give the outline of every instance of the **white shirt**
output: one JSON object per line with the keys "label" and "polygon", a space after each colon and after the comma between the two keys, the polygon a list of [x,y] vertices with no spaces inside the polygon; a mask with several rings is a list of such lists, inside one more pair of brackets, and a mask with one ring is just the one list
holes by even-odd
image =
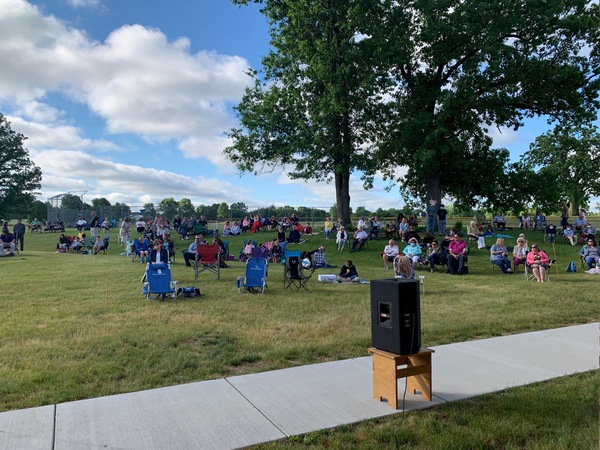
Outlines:
{"label": "white shirt", "polygon": [[393,244],[395,245],[386,245],[384,252],[386,256],[394,257],[398,255],[399,253],[399,249],[398,245],[397,245]]}

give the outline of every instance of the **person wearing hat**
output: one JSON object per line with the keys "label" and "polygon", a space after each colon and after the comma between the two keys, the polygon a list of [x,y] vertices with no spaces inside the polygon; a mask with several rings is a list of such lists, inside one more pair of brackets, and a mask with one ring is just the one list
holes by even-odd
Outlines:
{"label": "person wearing hat", "polygon": [[198,254],[198,246],[207,244],[203,239],[203,235],[196,235],[194,241],[189,245],[188,250],[183,252],[184,259],[186,267],[191,267],[191,260],[195,261]]}

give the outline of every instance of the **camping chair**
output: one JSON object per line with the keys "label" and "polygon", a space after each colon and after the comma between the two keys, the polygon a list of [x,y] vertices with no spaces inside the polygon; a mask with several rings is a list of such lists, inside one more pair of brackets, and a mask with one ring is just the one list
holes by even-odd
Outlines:
{"label": "camping chair", "polygon": [[107,254],[107,252],[109,245],[109,240],[110,236],[108,235],[106,235],[103,240],[103,245],[101,249],[101,251],[105,254]]}
{"label": "camping chair", "polygon": [[[132,262],[140,262],[142,261],[141,254],[142,251],[147,251],[149,246],[145,243],[145,239],[143,238],[137,238],[133,241],[132,252]],[[144,242],[140,241],[140,239],[142,239]]]}
{"label": "camping chair", "polygon": [[246,272],[245,276],[238,277],[236,281],[236,286],[239,293],[243,287],[251,293],[259,292],[262,294],[267,286],[267,259],[260,257],[250,257],[246,264]]}
{"label": "camping chair", "polygon": [[286,259],[284,271],[284,290],[292,287],[293,285],[298,290],[302,288],[308,291],[307,284],[315,270],[311,268],[309,276],[304,274],[300,256],[287,256]]}
{"label": "camping chair", "polygon": [[262,247],[256,247],[252,249],[252,258],[261,258],[268,259],[268,248],[264,246],[260,246]]}
{"label": "camping chair", "polygon": [[194,267],[195,269],[195,279],[197,279],[200,273],[207,271],[217,274],[217,279],[220,279],[220,257],[221,247],[217,244],[212,244],[210,245],[198,245],[197,250],[197,256]]}
{"label": "camping chair", "polygon": [[297,256],[299,259],[301,256],[301,251],[299,250],[286,250],[285,247],[282,247],[282,249],[281,264],[284,266],[288,257]]}
{"label": "camping chair", "polygon": [[[529,264],[526,261],[524,264],[525,280],[528,281],[535,281],[536,279],[533,273],[533,271]],[[552,266],[556,261],[554,260],[550,260],[548,267],[546,267],[544,280],[548,283],[549,279],[550,270]]]}
{"label": "camping chair", "polygon": [[166,263],[159,263],[157,264],[147,264],[145,275],[143,281],[145,280],[142,292],[145,297],[149,300],[151,295],[157,294],[157,299],[162,296],[162,301],[165,300],[166,295],[170,294],[172,298],[176,298],[177,285],[177,281],[171,281],[171,271],[169,265]]}

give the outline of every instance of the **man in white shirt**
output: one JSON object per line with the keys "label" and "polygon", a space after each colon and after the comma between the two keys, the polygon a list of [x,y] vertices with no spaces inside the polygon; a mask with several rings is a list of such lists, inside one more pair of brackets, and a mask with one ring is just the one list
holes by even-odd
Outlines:
{"label": "man in white shirt", "polygon": [[354,252],[355,248],[356,250],[357,245],[359,246],[358,250],[361,250],[368,238],[368,234],[365,232],[363,227],[360,226],[354,234],[354,240],[350,252]]}
{"label": "man in white shirt", "polygon": [[399,253],[399,249],[398,245],[396,245],[394,240],[390,239],[387,246],[386,244],[383,254],[383,260],[385,269],[389,269],[389,263],[394,261],[394,259]]}

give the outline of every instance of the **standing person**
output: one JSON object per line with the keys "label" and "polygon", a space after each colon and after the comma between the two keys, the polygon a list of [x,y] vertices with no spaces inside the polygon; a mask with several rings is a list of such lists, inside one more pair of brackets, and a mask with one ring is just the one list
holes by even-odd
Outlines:
{"label": "standing person", "polygon": [[495,244],[491,246],[490,253],[490,257],[491,263],[497,265],[501,269],[503,273],[508,274],[512,274],[511,264],[508,258],[508,251],[504,244],[504,238],[498,238]]}
{"label": "standing person", "polygon": [[345,264],[343,265],[337,278],[338,282],[348,282],[359,281],[357,269],[356,268],[351,260],[347,260]]}
{"label": "standing person", "polygon": [[325,220],[324,227],[325,239],[330,239],[334,225],[331,219],[332,218],[328,216]]}
{"label": "standing person", "polygon": [[448,267],[448,272],[452,274],[464,275],[466,263],[468,259],[467,254],[467,247],[466,242],[461,239],[460,233],[456,233],[453,239],[448,246],[448,253],[447,257]]}
{"label": "standing person", "polygon": [[439,235],[444,236],[446,231],[447,211],[442,203],[441,203],[437,212],[438,229]]}
{"label": "standing person", "polygon": [[389,263],[394,261],[394,259],[399,253],[399,248],[393,239],[390,239],[384,249],[383,254],[383,260],[385,269],[389,269]]}
{"label": "standing person", "polygon": [[13,232],[15,236],[16,241],[19,245],[20,251],[23,251],[24,245],[24,238],[26,230],[26,226],[22,223],[22,219],[17,219],[17,223],[15,224],[13,228]]}
{"label": "standing person", "polygon": [[92,212],[91,215],[92,218],[89,225],[92,237],[93,238],[95,239],[98,235],[99,219],[95,212]]}
{"label": "standing person", "polygon": [[119,233],[121,244],[125,246],[128,240],[130,240],[130,236],[131,220],[128,216],[121,223]]}
{"label": "standing person", "polygon": [[540,250],[537,244],[532,244],[531,249],[532,251],[528,253],[527,258],[527,263],[532,269],[532,271],[538,283],[539,282],[545,282],[546,278],[546,272],[550,262],[548,257],[546,253]]}
{"label": "standing person", "polygon": [[433,234],[435,231],[435,221],[438,210],[437,201],[433,199],[429,199],[429,204],[426,209],[427,219],[426,230]]}

